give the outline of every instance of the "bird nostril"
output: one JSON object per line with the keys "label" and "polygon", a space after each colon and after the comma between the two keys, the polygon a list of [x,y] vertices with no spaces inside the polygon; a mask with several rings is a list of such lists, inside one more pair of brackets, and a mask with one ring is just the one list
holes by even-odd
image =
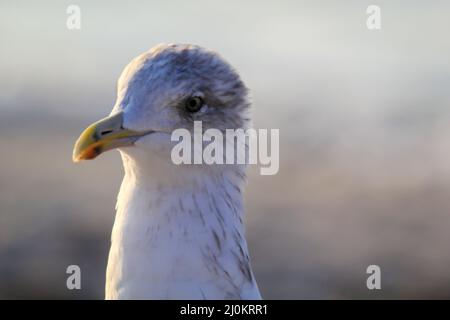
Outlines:
{"label": "bird nostril", "polygon": [[101,136],[108,134],[112,132],[114,130],[105,130],[101,132],[100,135],[103,135]]}

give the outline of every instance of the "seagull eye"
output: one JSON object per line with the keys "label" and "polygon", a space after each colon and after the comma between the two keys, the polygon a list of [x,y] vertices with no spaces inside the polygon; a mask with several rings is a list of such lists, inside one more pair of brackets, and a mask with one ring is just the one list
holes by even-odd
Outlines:
{"label": "seagull eye", "polygon": [[194,97],[190,97],[186,100],[185,104],[185,108],[188,112],[192,113],[197,112],[201,109],[204,103],[203,99],[201,97],[195,96]]}

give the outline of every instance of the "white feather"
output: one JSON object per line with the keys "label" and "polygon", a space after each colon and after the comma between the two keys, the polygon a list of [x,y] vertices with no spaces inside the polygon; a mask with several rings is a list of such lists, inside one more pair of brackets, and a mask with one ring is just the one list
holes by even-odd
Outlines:
{"label": "white feather", "polygon": [[[168,168],[163,169],[157,165],[157,158],[150,161],[154,170],[149,171],[138,167],[137,163],[123,153],[125,175],[118,198],[117,213],[112,234],[112,241],[107,270],[106,299],[261,299],[260,295],[250,267],[242,217],[243,211],[242,196],[236,188],[241,188],[243,181],[235,170],[199,170],[191,174],[186,169],[178,168],[175,174],[158,175],[158,172],[171,172]],[[198,171],[208,172],[201,175]]]}

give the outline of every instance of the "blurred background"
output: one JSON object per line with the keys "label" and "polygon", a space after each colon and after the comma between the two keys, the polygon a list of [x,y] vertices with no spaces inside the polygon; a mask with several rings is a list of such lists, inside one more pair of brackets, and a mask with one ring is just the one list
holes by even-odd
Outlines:
{"label": "blurred background", "polygon": [[[109,1],[0,1],[0,299],[24,298],[103,299],[106,265],[116,197],[123,173],[118,151],[105,154],[96,161],[74,165],[71,160],[72,147],[81,130],[93,121],[108,114],[115,101],[116,81],[124,66],[135,56],[162,42],[177,42],[197,44],[217,51],[236,67],[252,93],[255,128],[280,128],[280,172],[274,176],[260,176],[256,167],[252,167],[246,192],[247,232],[254,270],[264,297],[273,299],[450,298],[450,36],[450,3],[446,1],[276,1],[132,1],[117,3]],[[78,264],[82,271],[82,291],[66,289],[66,266]],[[368,291],[366,268],[373,263],[381,267],[381,290]],[[368,30],[366,9],[371,3],[381,7],[381,30]],[[81,30],[68,30],[66,9],[72,3],[81,8]]]}

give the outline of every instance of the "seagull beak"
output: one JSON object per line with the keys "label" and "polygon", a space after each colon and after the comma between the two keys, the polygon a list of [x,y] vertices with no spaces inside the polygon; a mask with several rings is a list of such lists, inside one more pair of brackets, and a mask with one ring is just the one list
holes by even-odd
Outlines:
{"label": "seagull beak", "polygon": [[76,142],[73,151],[73,161],[78,162],[82,160],[86,160],[93,159],[105,151],[120,147],[131,146],[140,137],[150,133],[150,131],[141,132],[137,131],[134,131],[123,128],[123,113],[120,112],[105,118],[94,123],[84,130]]}

